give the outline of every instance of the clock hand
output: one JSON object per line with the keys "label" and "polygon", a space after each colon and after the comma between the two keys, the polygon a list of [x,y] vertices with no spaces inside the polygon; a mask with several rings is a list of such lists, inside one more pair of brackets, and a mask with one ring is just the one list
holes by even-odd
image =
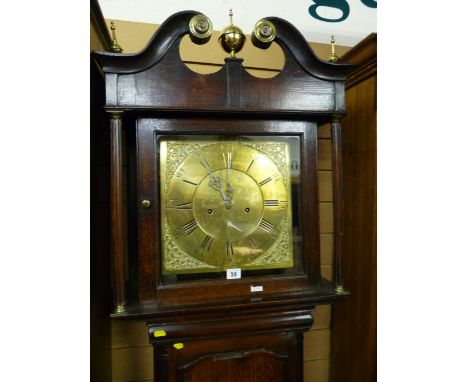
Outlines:
{"label": "clock hand", "polygon": [[230,183],[228,182],[227,181],[226,192],[229,194],[231,194],[230,198],[232,199],[232,196],[234,192],[234,188],[232,188]]}
{"label": "clock hand", "polygon": [[234,190],[231,186],[229,182],[227,182],[226,192],[225,207],[227,208],[231,208],[233,205],[232,201],[233,197]]}
{"label": "clock hand", "polygon": [[226,200],[224,193],[222,191],[222,177],[213,175],[213,172],[210,165],[209,164],[206,159],[202,158],[200,161],[201,164],[205,169],[208,173],[210,179],[209,182],[209,186],[215,190],[221,193],[221,195],[224,201]]}
{"label": "clock hand", "polygon": [[212,175],[210,172],[210,179],[209,186],[211,187],[220,193],[222,197],[223,201],[228,202],[232,198],[225,195],[222,189],[222,178],[219,176]]}
{"label": "clock hand", "polygon": [[227,224],[227,226],[235,229],[239,231],[240,232],[242,232],[242,230],[235,225],[230,221],[228,221]]}
{"label": "clock hand", "polygon": [[[221,176],[217,176],[213,175],[210,167],[205,162],[201,162],[208,172],[210,179],[209,186],[220,193],[222,198],[225,203],[225,208],[232,208],[232,202],[231,202],[234,190],[231,186],[228,178],[226,192],[227,196],[223,191],[222,182],[223,184],[223,179]],[[229,178],[229,169],[228,171],[228,176]]]}
{"label": "clock hand", "polygon": [[228,167],[227,173],[226,190],[226,194],[224,194],[222,193],[224,201],[225,201],[225,207],[226,209],[230,209],[233,205],[232,201],[233,197],[233,194],[234,190],[231,186],[229,179],[229,175],[230,171]]}
{"label": "clock hand", "polygon": [[234,191],[234,187],[233,189],[230,182],[231,169],[232,165],[232,153],[228,153],[227,156],[228,156],[227,163],[227,193],[231,194],[230,198],[232,199]]}

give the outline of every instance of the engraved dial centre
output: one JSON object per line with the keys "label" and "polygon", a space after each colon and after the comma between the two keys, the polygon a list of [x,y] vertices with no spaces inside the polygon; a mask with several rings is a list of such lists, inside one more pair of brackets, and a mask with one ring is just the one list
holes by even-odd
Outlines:
{"label": "engraved dial centre", "polygon": [[[222,169],[211,173],[202,180],[195,191],[193,199],[193,215],[201,229],[208,235],[221,240],[238,240],[247,236],[255,230],[263,216],[263,196],[258,184],[248,175],[241,171],[233,169]],[[215,179],[216,185],[212,186]]]}

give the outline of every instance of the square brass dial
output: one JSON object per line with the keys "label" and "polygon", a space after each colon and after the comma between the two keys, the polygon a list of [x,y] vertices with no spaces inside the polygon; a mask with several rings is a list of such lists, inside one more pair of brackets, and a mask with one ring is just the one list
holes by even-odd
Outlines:
{"label": "square brass dial", "polygon": [[160,181],[162,249],[162,274],[221,272],[232,267],[247,270],[286,268],[293,267],[291,179],[289,146],[287,142],[243,137],[235,140],[174,140],[164,139],[160,141]]}

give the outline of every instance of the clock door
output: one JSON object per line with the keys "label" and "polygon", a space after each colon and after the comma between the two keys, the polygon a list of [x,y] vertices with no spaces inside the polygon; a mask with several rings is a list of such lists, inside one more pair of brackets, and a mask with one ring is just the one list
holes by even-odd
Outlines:
{"label": "clock door", "polygon": [[[311,273],[307,263],[319,260],[317,231],[317,170],[315,165],[316,139],[316,125],[309,122],[164,119],[139,119],[137,129],[138,151],[138,196],[141,207],[139,211],[139,250],[142,277],[140,295],[143,299],[164,301],[175,297],[192,301],[220,297],[234,297],[253,294],[274,293],[306,289],[318,282],[318,275]],[[306,209],[315,211],[304,225]],[[305,178],[303,170],[312,170]],[[304,242],[304,234],[313,239]]]}

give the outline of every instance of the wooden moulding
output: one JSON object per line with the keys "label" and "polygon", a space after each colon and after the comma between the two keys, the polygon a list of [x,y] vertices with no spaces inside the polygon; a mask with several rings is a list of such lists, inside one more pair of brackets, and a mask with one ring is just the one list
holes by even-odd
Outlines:
{"label": "wooden moulding", "polygon": [[[162,324],[158,322],[154,323],[148,321],[148,333],[150,342],[173,342],[181,340],[183,338],[197,339],[202,338],[217,337],[229,330],[231,335],[242,335],[261,332],[278,331],[284,329],[307,330],[311,327],[313,320],[310,310],[300,310],[298,311],[277,312],[269,313],[261,312],[239,315],[230,318],[224,317],[208,317],[204,320],[176,322],[169,322]],[[155,336],[156,331],[164,331],[165,335],[160,337]]]}
{"label": "wooden moulding", "polygon": [[113,277],[114,295],[114,303],[116,312],[123,312],[126,304],[125,291],[124,256],[125,251],[124,244],[124,228],[123,205],[123,185],[122,140],[122,113],[114,112],[110,116],[111,152],[111,209],[112,213],[111,220],[112,244]]}
{"label": "wooden moulding", "polygon": [[341,57],[341,62],[352,62],[357,64],[356,68],[349,76],[346,81],[346,90],[360,83],[366,79],[377,74],[377,33],[372,33]]}
{"label": "wooden moulding", "polygon": [[[107,86],[111,88],[111,93],[107,92],[106,108],[115,108],[144,111],[151,110],[211,112],[260,113],[286,113],[291,116],[320,115],[327,116],[331,113],[344,113],[344,99],[341,95],[346,76],[356,68],[351,64],[335,64],[323,61],[317,58],[304,38],[295,27],[283,19],[272,17],[267,19],[273,22],[277,30],[276,42],[282,47],[286,60],[284,68],[278,76],[270,79],[259,79],[248,74],[242,64],[242,59],[227,58],[225,66],[218,72],[206,75],[195,73],[188,69],[180,59],[179,48],[180,39],[189,32],[189,19],[200,12],[190,11],[178,12],[170,17],[160,26],[151,39],[145,49],[135,54],[122,54],[102,52],[94,52],[93,56],[101,69],[106,75]],[[166,81],[169,75],[172,81]]]}
{"label": "wooden moulding", "polygon": [[341,123],[335,120],[331,125],[332,149],[333,177],[333,205],[334,237],[334,249],[335,277],[336,291],[339,293],[343,293],[342,259],[343,253],[343,231],[344,227],[343,216],[344,211],[343,206],[343,181],[342,158],[341,127]]}

